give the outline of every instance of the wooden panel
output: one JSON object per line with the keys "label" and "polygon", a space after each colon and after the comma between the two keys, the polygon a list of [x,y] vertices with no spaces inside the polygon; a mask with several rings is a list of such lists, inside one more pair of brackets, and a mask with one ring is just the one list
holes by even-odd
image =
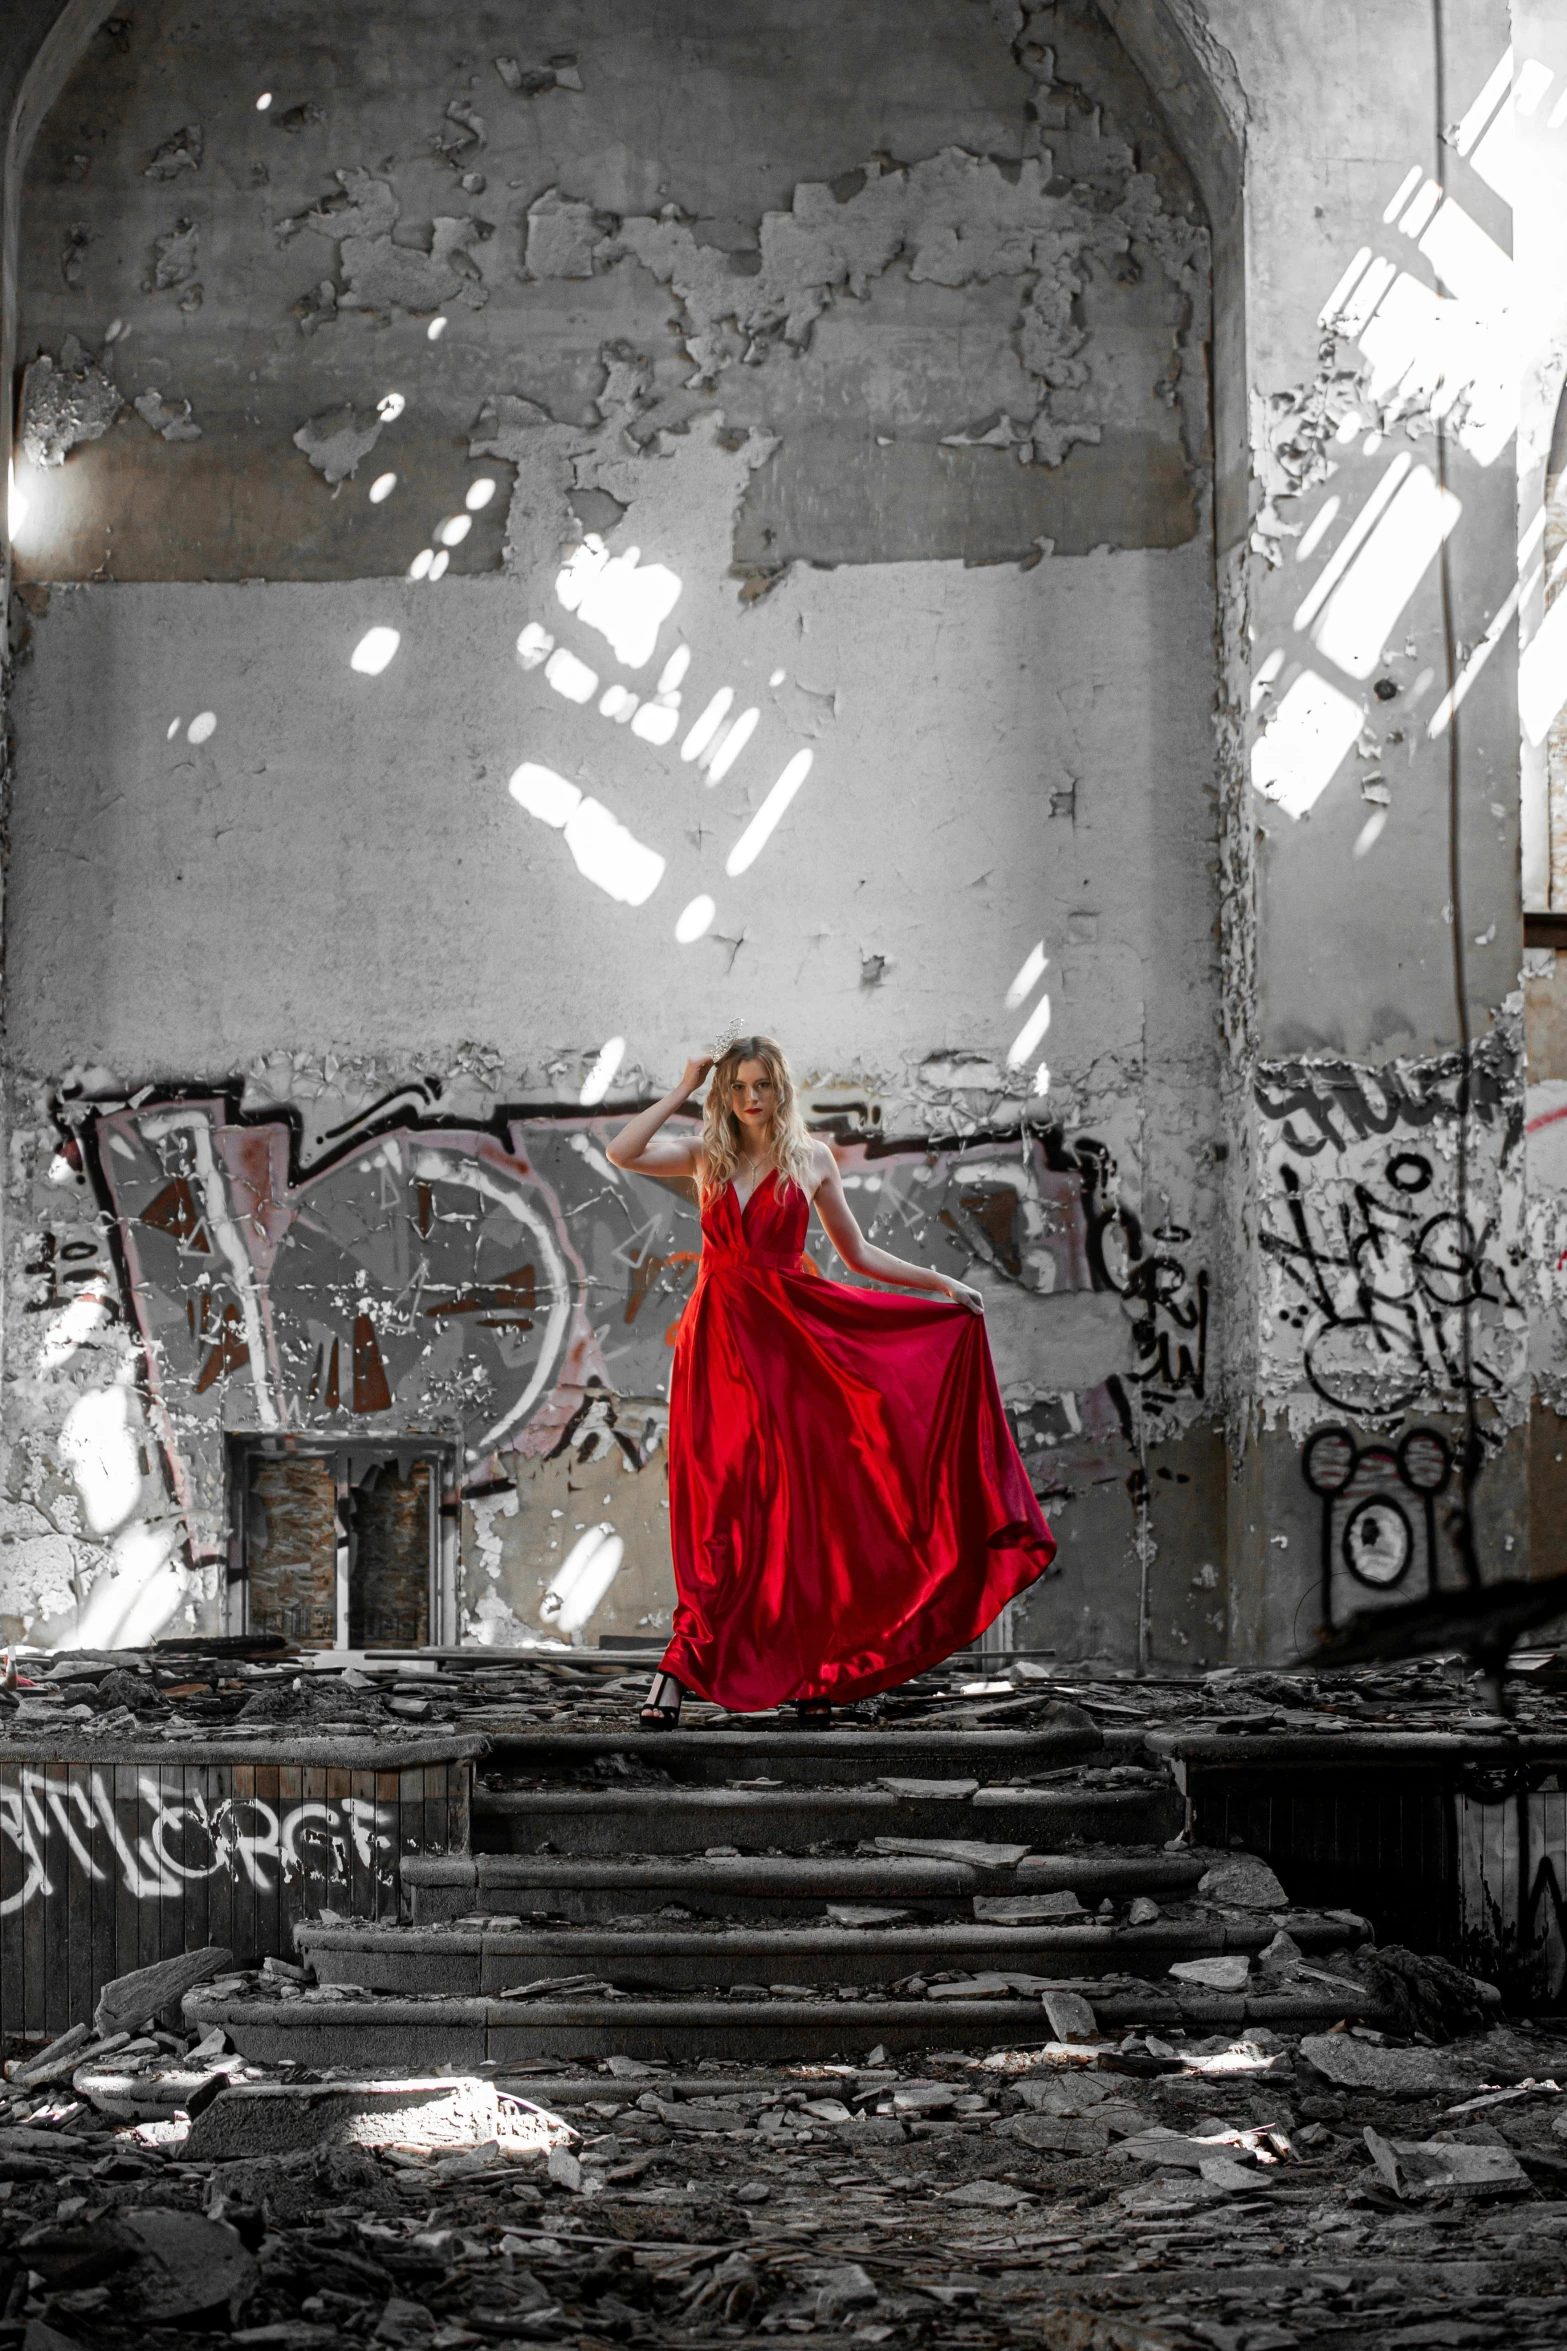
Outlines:
{"label": "wooden panel", "polygon": [[330,1458],[298,1454],[273,1459],[251,1452],[247,1458],[245,1543],[248,1589],[248,1627],[253,1631],[275,1632],[306,1646],[333,1646],[336,1632],[337,1537],[334,1470]]}

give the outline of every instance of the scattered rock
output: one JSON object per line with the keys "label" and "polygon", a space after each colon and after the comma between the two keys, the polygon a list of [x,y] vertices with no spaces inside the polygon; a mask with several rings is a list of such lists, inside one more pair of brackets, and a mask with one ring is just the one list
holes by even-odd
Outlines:
{"label": "scattered rock", "polygon": [[97,2032],[107,2035],[126,2030],[135,2030],[151,2022],[164,2009],[178,2003],[189,1991],[232,1964],[232,1952],[220,1946],[210,1946],[162,1960],[109,1982],[101,1991],[93,2016]]}
{"label": "scattered rock", "polygon": [[1054,2036],[1062,2042],[1083,2043],[1095,2038],[1098,2028],[1094,2009],[1088,2000],[1072,1991],[1047,1989],[1042,1996],[1042,2004]]}
{"label": "scattered rock", "polygon": [[1476,2086],[1474,2072],[1445,2053],[1434,2050],[1376,2045],[1344,2032],[1304,2036],[1300,2044],[1300,2056],[1328,2080],[1347,2088],[1376,2091],[1392,2096],[1460,2095]]}
{"label": "scattered rock", "polygon": [[1212,1957],[1174,1963],[1168,1971],[1171,1976],[1184,1983],[1222,1993],[1240,1993],[1246,1988],[1250,1974],[1250,1960],[1246,1954],[1226,1954]]}
{"label": "scattered rock", "polygon": [[1264,1861],[1250,1855],[1240,1854],[1215,1865],[1204,1874],[1197,1889],[1200,1898],[1223,1906],[1244,1909],[1274,1910],[1287,1908],[1289,1899],[1277,1876]]}

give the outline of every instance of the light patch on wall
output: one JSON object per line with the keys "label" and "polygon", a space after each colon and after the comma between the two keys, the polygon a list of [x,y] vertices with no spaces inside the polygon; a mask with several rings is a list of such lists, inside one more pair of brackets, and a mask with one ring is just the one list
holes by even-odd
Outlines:
{"label": "light patch on wall", "polygon": [[516,657],[523,670],[530,670],[540,665],[554,649],[554,638],[539,622],[529,622],[521,632],[516,642]]}
{"label": "light patch on wall", "polygon": [[632,669],[641,668],[652,658],[661,624],[673,610],[683,587],[678,576],[662,564],[640,564],[640,550],[634,546],[612,558],[598,534],[589,534],[556,577],[556,595],[561,604],[607,640],[619,662]]}
{"label": "light patch on wall", "polygon": [[760,718],[759,708],[751,707],[742,713],[715,746],[706,764],[708,787],[716,786],[728,774],[755,730]]}
{"label": "light patch on wall", "polygon": [[595,1105],[604,1100],[624,1058],[627,1039],[616,1035],[604,1044],[582,1086],[579,1098],[581,1104],[586,1107]]}
{"label": "light patch on wall", "polygon": [[470,484],[465,496],[465,505],[471,514],[486,509],[495,496],[497,485],[493,477],[479,477]]}
{"label": "light patch on wall", "polygon": [[378,504],[383,502],[390,496],[397,485],[398,477],[395,471],[390,471],[377,477],[370,487],[368,494],[371,503]]}
{"label": "light patch on wall", "polygon": [[1358,679],[1371,676],[1394,627],[1444,541],[1462,514],[1461,500],[1438,485],[1431,471],[1422,465],[1408,474],[1326,605],[1313,637],[1321,653],[1347,674]]}
{"label": "light patch on wall", "polygon": [[733,688],[723,687],[716,692],[689,731],[681,747],[681,760],[687,762],[698,759],[711,743],[734,700]]}
{"label": "light patch on wall", "polygon": [[726,873],[733,879],[748,870],[769,840],[810,772],[814,753],[804,748],[791,758],[754,817],[737,842],[726,863]]}
{"label": "light patch on wall", "polygon": [[418,552],[409,566],[408,577],[412,582],[425,579],[430,571],[434,556],[434,548],[426,547]]}
{"label": "light patch on wall", "polygon": [[197,746],[210,739],[217,727],[217,718],[214,712],[208,710],[198,713],[192,720],[187,730],[187,742]]}
{"label": "light patch on wall", "polygon": [[426,330],[428,341],[437,342],[446,330],[448,320],[443,316],[438,315],[431,319]]}
{"label": "light patch on wall", "polygon": [[1041,941],[1031,950],[1006,993],[1005,1000],[1006,1009],[1014,1010],[1025,1001],[1045,971],[1048,960]]}
{"label": "light patch on wall", "polygon": [[1010,1048],[1007,1056],[1009,1067],[1019,1067],[1028,1061],[1049,1029],[1051,1018],[1051,1003],[1049,994],[1041,996]]}
{"label": "light patch on wall", "polygon": [[383,424],[389,424],[396,421],[402,414],[406,406],[405,397],[398,391],[390,391],[381,397],[377,404],[377,412]]}
{"label": "light patch on wall", "polygon": [[142,1478],[139,1439],[131,1423],[129,1391],[121,1385],[85,1391],[74,1403],[65,1418],[59,1444],[60,1454],[78,1489],[89,1527],[97,1534],[111,1534],[128,1520],[141,1498]]}
{"label": "light patch on wall", "polygon": [[693,943],[706,934],[716,914],[716,903],[710,895],[700,894],[689,902],[679,916],[675,929],[676,942],[683,945]]}
{"label": "light patch on wall", "polygon": [[115,1541],[111,1568],[98,1578],[82,1610],[74,1636],[74,1645],[98,1648],[129,1648],[147,1644],[166,1628],[189,1593],[189,1577],[173,1555],[181,1537],[180,1525],[165,1522],[130,1526]]}
{"label": "light patch on wall", "polygon": [[465,512],[445,519],[439,526],[435,535],[444,547],[451,548],[461,544],[472,529],[472,515]]}
{"label": "light patch on wall", "polygon": [[612,1523],[606,1521],[587,1531],[574,1546],[553,1577],[539,1609],[541,1621],[568,1635],[581,1629],[598,1610],[620,1570],[625,1550],[624,1541],[615,1533]]}
{"label": "light patch on wall", "polygon": [[636,840],[598,801],[585,797],[576,785],[537,763],[525,762],[514,773],[508,786],[512,796],[531,814],[563,833],[580,872],[622,903],[641,906],[654,892],[665,871],[665,858]]}
{"label": "light patch on wall", "polygon": [[88,1285],[47,1323],[39,1349],[38,1369],[45,1373],[57,1371],[72,1359],[83,1344],[105,1326],[111,1317],[106,1286],[102,1282]]}
{"label": "light patch on wall", "polygon": [[566,647],[558,647],[549,657],[545,670],[546,680],[555,691],[571,702],[584,704],[591,700],[599,685],[599,675]]}
{"label": "light patch on wall", "polygon": [[1277,803],[1291,818],[1298,818],[1313,807],[1357,737],[1365,716],[1364,707],[1312,671],[1306,670],[1293,682],[1275,717],[1252,748],[1251,779],[1258,792]]}
{"label": "light patch on wall", "polygon": [[1560,594],[1552,604],[1519,660],[1517,685],[1520,720],[1531,744],[1537,747],[1544,742],[1567,697],[1567,594]]}
{"label": "light patch on wall", "polygon": [[384,672],[396,655],[400,642],[400,632],[388,626],[375,626],[366,632],[355,647],[350,657],[350,667],[361,675],[376,676]]}

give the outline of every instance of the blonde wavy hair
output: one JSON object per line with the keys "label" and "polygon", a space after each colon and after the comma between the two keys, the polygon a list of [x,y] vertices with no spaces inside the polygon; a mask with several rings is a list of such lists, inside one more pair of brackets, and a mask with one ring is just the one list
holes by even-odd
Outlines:
{"label": "blonde wavy hair", "polygon": [[746,1061],[761,1061],[776,1093],[775,1111],[769,1138],[768,1160],[781,1179],[808,1188],[813,1147],[803,1121],[793,1076],[781,1045],[765,1034],[732,1038],[723,1045],[712,1069],[703,1115],[699,1188],[703,1197],[718,1193],[732,1179],[741,1159],[741,1125],[729,1107],[730,1089]]}

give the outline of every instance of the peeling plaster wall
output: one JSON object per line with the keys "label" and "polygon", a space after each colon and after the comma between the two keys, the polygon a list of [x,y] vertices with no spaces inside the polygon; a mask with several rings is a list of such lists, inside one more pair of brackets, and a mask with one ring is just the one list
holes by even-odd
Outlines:
{"label": "peeling plaster wall", "polygon": [[[114,1624],[220,1619],[229,1433],[437,1439],[473,1489],[450,1592],[466,1639],[591,1637],[666,1624],[671,1597],[662,1509],[665,1335],[689,1279],[690,1209],[660,1187],[617,1177],[597,1155],[602,1118],[728,1023],[777,1026],[886,1244],[983,1284],[1020,1443],[1063,1538],[1063,1573],[1014,1612],[1013,1635],[1063,1654],[1215,1664],[1225,1651],[1208,260],[1201,206],[1171,136],[1091,7],[553,12],[524,55],[514,23],[482,10],[399,10],[395,21],[150,8],[87,51],[42,133],[28,181],[22,350],[52,360],[31,413],[10,820],[8,1046],[13,1115],[8,1494],[0,1569],[11,1628],[61,1640]],[[486,1172],[488,1207],[420,1205],[427,1160]],[[559,1261],[506,1254],[507,1201],[531,1203]],[[612,1038],[602,1113],[583,1086]]]}

